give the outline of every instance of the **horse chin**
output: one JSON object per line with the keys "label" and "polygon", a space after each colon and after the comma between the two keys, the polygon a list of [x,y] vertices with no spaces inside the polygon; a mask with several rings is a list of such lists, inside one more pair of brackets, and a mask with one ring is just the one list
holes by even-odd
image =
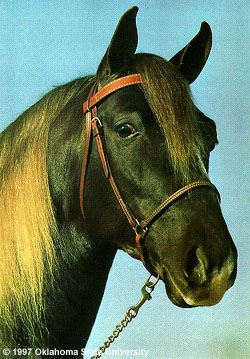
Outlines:
{"label": "horse chin", "polygon": [[165,285],[167,296],[168,294],[168,297],[174,305],[175,305],[182,308],[189,308],[194,307],[185,301],[181,291],[179,288],[179,286],[177,286],[175,281],[174,281],[170,275],[164,274],[163,277],[163,281]]}
{"label": "horse chin", "polygon": [[175,290],[171,290],[170,292],[168,284],[167,285],[165,281],[166,290],[168,297],[174,305],[175,305],[182,308],[192,308],[193,306],[188,304],[184,299],[180,292]]}

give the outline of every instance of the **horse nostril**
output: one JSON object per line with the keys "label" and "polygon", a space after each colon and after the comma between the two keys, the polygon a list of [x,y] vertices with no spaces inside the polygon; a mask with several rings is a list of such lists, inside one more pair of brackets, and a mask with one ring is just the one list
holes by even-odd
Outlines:
{"label": "horse nostril", "polygon": [[186,265],[184,269],[184,273],[187,281],[190,285],[195,286],[201,286],[207,279],[207,275],[206,271],[207,267],[207,261],[204,253],[202,249],[198,247],[194,247],[188,252]]}

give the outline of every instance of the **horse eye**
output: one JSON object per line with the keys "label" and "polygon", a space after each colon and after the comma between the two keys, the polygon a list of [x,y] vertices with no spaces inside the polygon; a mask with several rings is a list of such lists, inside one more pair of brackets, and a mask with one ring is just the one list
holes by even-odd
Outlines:
{"label": "horse eye", "polygon": [[117,135],[122,138],[127,138],[136,134],[137,133],[135,129],[134,129],[132,125],[125,123],[127,124],[122,124],[117,127],[116,130]]}

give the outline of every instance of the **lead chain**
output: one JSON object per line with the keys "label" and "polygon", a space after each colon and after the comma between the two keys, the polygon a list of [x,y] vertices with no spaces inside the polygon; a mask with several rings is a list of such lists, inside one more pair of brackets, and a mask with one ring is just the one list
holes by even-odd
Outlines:
{"label": "lead chain", "polygon": [[127,327],[128,323],[131,322],[134,317],[134,316],[126,314],[124,318],[116,327],[116,328],[108,338],[106,342],[100,347],[95,355],[90,358],[92,359],[96,359],[101,358],[102,355],[106,350],[115,340],[120,334],[125,327]]}
{"label": "lead chain", "polygon": [[[151,299],[151,294],[159,280],[159,275],[156,279],[154,283],[150,281],[151,275],[149,275],[146,281],[142,287],[141,290],[141,297],[137,304],[128,308],[126,314],[119,324],[116,327],[116,328],[104,343],[97,351],[95,355],[90,358],[91,359],[98,359],[102,357],[102,355],[110,345],[114,342],[116,338],[118,338],[120,334],[123,330],[128,324],[130,322],[137,316],[139,310],[143,304],[147,301]],[[146,290],[149,289],[149,291]]]}

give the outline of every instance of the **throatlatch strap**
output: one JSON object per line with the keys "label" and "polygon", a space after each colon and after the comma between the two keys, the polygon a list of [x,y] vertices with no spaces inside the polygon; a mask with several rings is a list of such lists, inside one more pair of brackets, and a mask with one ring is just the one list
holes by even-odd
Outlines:
{"label": "throatlatch strap", "polygon": [[86,115],[86,120],[85,137],[84,148],[83,159],[81,175],[80,186],[80,206],[82,215],[85,220],[85,218],[83,203],[84,191],[86,175],[87,165],[88,160],[91,136],[91,112],[87,112]]}

